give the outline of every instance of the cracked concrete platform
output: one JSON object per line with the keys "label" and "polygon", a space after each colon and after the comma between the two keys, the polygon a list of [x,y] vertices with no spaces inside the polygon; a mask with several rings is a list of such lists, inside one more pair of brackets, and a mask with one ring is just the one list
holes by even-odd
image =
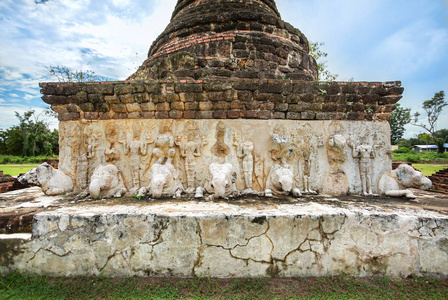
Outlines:
{"label": "cracked concrete platform", "polygon": [[298,199],[286,198],[263,201],[257,198],[243,198],[232,201],[213,202],[181,201],[167,199],[154,202],[132,198],[115,200],[77,201],[65,197],[50,200],[28,196],[18,202],[4,199],[0,213],[29,209],[27,202],[42,204],[42,211],[33,216],[32,237],[0,238],[0,274],[16,271],[63,276],[100,275],[115,277],[136,276],[203,276],[226,277],[265,276],[324,276],[344,273],[357,276],[380,275],[396,276],[425,275],[448,276],[448,200],[439,194],[413,192],[419,194],[416,201],[385,198],[368,198],[353,196],[336,198],[323,195]]}

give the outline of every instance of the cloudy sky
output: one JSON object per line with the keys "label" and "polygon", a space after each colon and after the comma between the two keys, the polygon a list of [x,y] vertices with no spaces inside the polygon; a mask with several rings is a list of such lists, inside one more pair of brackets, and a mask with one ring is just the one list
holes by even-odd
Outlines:
{"label": "cloudy sky", "polygon": [[[40,97],[38,83],[51,80],[46,69],[49,66],[65,66],[77,70],[92,70],[98,75],[117,80],[125,79],[143,62],[152,42],[163,30],[168,23],[176,0],[0,0],[0,128],[6,128],[17,123],[14,112],[21,113],[31,108],[38,111],[46,107]],[[339,75],[338,80],[373,81],[401,80],[405,89],[402,105],[416,111],[421,109],[422,102],[433,97],[436,92],[443,90],[448,93],[448,0],[277,0],[277,5],[284,20],[298,28],[312,41],[325,42],[323,50],[328,52],[327,64],[330,71]],[[439,128],[448,128],[448,107],[439,123]],[[406,137],[411,137],[421,130],[409,125]]]}

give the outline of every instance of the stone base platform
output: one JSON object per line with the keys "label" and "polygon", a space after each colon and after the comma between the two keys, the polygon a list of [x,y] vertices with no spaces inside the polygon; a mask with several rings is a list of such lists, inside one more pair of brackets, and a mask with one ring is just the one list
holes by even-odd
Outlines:
{"label": "stone base platform", "polygon": [[441,206],[437,210],[434,203],[440,200],[433,196],[420,195],[417,201],[408,202],[403,199],[350,197],[338,198],[323,195],[298,199],[285,198],[268,202],[253,198],[245,198],[222,202],[206,202],[163,200],[156,202],[135,199],[105,200],[74,204],[66,199],[58,200],[47,209],[34,216],[32,235],[0,235],[0,274],[17,271],[58,276],[80,276],[100,275],[114,277],[141,276],[201,276],[224,277],[267,276],[323,276],[341,274],[360,276],[382,275],[393,276],[425,275],[448,276],[448,220],[446,200],[440,202]]}

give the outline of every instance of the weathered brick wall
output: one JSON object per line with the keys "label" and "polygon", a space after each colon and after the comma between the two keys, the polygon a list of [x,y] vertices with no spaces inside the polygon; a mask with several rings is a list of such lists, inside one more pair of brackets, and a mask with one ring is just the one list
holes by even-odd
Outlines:
{"label": "weathered brick wall", "polygon": [[133,80],[202,78],[221,77],[234,77],[236,72],[241,72],[236,77],[271,79],[286,77],[293,80],[316,80],[318,76],[317,65],[314,59],[309,54],[309,47],[308,40],[300,30],[295,28],[290,24],[281,20],[274,1],[268,0],[259,1],[237,0],[203,0],[199,1],[179,1],[170,23],[161,35],[154,41],[149,52],[148,58],[139,69],[129,79]]}
{"label": "weathered brick wall", "polygon": [[41,83],[43,98],[57,112],[61,121],[84,119],[89,120],[130,119],[278,119],[301,120],[365,120],[380,121],[389,119],[397,101],[402,97],[403,89],[400,82],[339,82],[325,83],[302,81],[279,80],[237,79],[222,80],[168,81],[80,83]]}

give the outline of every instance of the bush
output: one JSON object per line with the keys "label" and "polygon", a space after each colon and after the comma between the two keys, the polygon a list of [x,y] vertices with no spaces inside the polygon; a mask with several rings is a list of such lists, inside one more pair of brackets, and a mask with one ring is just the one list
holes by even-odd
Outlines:
{"label": "bush", "polygon": [[417,163],[421,160],[420,159],[419,155],[413,153],[409,153],[411,154],[406,155],[405,160],[408,162],[413,163]]}
{"label": "bush", "polygon": [[411,152],[411,149],[410,149],[406,147],[401,147],[397,150],[393,152],[396,153],[407,153]]}
{"label": "bush", "polygon": [[0,155],[0,164],[40,164],[43,160],[47,159],[51,159],[54,157],[50,156],[46,156],[26,157],[15,156],[5,155]]}

